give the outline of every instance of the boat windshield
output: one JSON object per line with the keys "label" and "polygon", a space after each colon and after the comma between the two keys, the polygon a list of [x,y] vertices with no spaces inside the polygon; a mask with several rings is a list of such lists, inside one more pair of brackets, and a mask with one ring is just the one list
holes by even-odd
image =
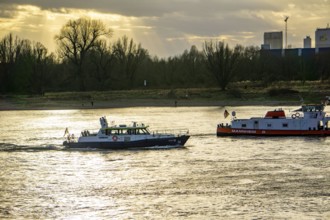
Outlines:
{"label": "boat windshield", "polygon": [[324,105],[304,105],[306,106],[302,106],[302,111],[305,112],[322,112],[324,109]]}
{"label": "boat windshield", "polygon": [[105,134],[108,135],[146,135],[150,134],[150,133],[147,127],[124,127],[126,128],[118,127],[113,127],[105,129]]}

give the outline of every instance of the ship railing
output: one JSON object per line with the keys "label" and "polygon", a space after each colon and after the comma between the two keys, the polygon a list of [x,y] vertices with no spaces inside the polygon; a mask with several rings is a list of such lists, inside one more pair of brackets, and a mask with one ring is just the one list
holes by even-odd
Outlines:
{"label": "ship railing", "polygon": [[217,125],[219,126],[217,127],[222,128],[231,128],[231,125],[227,123],[225,124],[226,123],[221,123]]}
{"label": "ship railing", "polygon": [[151,134],[156,135],[174,135],[178,136],[187,135],[189,134],[189,129],[168,129],[164,130],[158,130],[151,132]]}
{"label": "ship railing", "polygon": [[73,133],[71,134],[69,133],[68,135],[67,133],[66,140],[68,143],[72,143],[77,142],[77,138]]}
{"label": "ship railing", "polygon": [[68,128],[66,128],[64,134],[65,142],[69,143],[76,142],[77,140],[77,139],[73,133],[72,134],[70,133]]}
{"label": "ship railing", "polygon": [[92,134],[89,130],[85,130],[81,132],[81,136],[84,137],[93,136],[97,136],[97,133],[96,132],[92,132]]}
{"label": "ship railing", "polygon": [[[78,137],[76,136],[72,133],[73,134],[68,133],[68,134],[64,136],[67,138],[65,138],[67,142],[71,143],[76,142],[78,141]],[[87,130],[85,130],[81,132],[80,137],[96,136],[97,136],[97,133],[93,132],[94,133],[91,133]]]}

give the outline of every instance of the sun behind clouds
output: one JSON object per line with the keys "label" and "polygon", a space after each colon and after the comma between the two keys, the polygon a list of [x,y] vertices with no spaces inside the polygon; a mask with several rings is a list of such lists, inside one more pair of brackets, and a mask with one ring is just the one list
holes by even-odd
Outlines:
{"label": "sun behind clouds", "polygon": [[330,23],[329,12],[330,4],[328,0],[305,1],[293,0],[289,2],[283,0],[275,1],[256,0],[246,1],[240,0],[233,2],[225,0],[213,1],[214,0],[196,1],[170,0],[166,2],[145,0],[128,2],[116,0],[110,2],[98,0],[92,2],[67,0],[63,2],[46,0],[41,1],[21,0],[13,0],[0,3],[0,38],[10,33],[19,37],[44,44],[50,51],[55,52],[56,48],[54,40],[54,36],[59,33],[62,26],[70,19],[77,19],[84,16],[102,20],[108,27],[114,30],[113,42],[124,35],[142,44],[150,53],[161,57],[178,55],[195,44],[199,49],[205,40],[216,40],[225,41],[232,46],[236,44],[260,46],[263,42],[263,33],[270,31],[284,31],[284,18],[289,15],[288,28],[288,43],[294,47],[302,47],[304,37],[311,36],[313,42],[316,28],[324,28]]}

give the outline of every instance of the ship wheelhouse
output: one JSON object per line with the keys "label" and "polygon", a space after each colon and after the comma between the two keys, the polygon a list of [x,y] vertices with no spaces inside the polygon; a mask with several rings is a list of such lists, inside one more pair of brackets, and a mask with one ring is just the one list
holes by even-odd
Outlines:
{"label": "ship wheelhouse", "polygon": [[286,118],[286,116],[284,110],[283,111],[280,107],[280,109],[276,109],[273,111],[268,111],[265,116],[265,118],[279,119],[280,118]]}
{"label": "ship wheelhouse", "polygon": [[134,121],[132,125],[126,125],[110,126],[112,127],[105,126],[100,129],[99,134],[102,135],[108,136],[115,135],[150,135],[150,132],[148,128],[150,126],[147,126],[143,124],[139,124],[135,122]]}

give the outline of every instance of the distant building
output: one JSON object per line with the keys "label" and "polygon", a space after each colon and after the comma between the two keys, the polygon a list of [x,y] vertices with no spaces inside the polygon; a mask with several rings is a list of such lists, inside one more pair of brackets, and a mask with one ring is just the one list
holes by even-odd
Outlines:
{"label": "distant building", "polygon": [[330,28],[328,27],[326,28],[318,28],[315,33],[315,48],[329,48],[330,46]]}
{"label": "distant building", "polygon": [[311,48],[311,40],[310,36],[306,36],[306,38],[304,38],[304,44],[303,42],[304,48]]}
{"label": "distant building", "polygon": [[280,32],[265,32],[264,35],[264,45],[269,45],[269,49],[282,49],[283,47],[283,33],[282,31]]}
{"label": "distant building", "polygon": [[262,44],[261,47],[261,49],[266,50],[270,50],[270,45],[268,44]]}

